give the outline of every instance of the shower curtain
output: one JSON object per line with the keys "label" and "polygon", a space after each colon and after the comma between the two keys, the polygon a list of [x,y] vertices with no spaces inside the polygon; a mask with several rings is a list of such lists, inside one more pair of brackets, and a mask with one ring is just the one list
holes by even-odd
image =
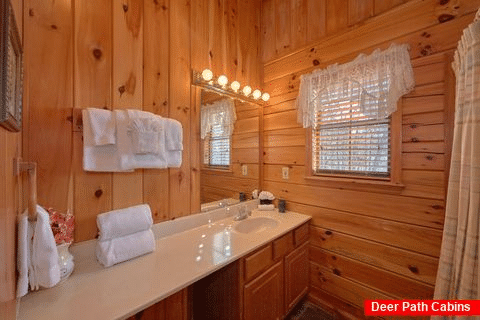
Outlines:
{"label": "shower curtain", "polygon": [[446,206],[446,213],[439,267],[437,275],[434,299],[480,299],[479,284],[479,259],[480,191],[480,9],[474,22],[465,30],[458,46],[453,65],[456,76],[456,104],[453,148]]}

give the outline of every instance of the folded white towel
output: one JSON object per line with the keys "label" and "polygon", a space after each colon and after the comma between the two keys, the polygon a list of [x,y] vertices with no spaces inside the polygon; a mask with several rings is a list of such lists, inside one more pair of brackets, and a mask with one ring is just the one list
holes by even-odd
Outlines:
{"label": "folded white towel", "polygon": [[96,256],[99,262],[106,267],[109,267],[113,265],[154,251],[155,249],[155,238],[151,229],[143,231],[125,236],[104,241],[97,241]]}
{"label": "folded white towel", "polygon": [[31,254],[31,262],[33,269],[33,273],[30,284],[32,289],[37,289],[40,287],[49,288],[55,286],[60,280],[60,268],[58,262],[58,254],[54,237],[50,224],[48,213],[41,207],[37,205],[37,219],[35,223]]}
{"label": "folded white towel", "polygon": [[22,297],[28,293],[28,285],[29,281],[28,276],[28,271],[30,263],[30,254],[31,234],[29,234],[29,225],[27,213],[25,213],[19,218],[18,225],[18,237],[17,264],[17,268],[19,276],[17,282],[17,298]]}
{"label": "folded white towel", "polygon": [[84,122],[88,122],[89,124],[93,139],[93,145],[98,146],[112,144],[116,144],[115,133],[116,128],[115,122],[115,118],[110,110],[99,109],[95,108],[87,108],[84,118]]}
{"label": "folded white towel", "polygon": [[153,222],[151,211],[148,204],[144,204],[123,209],[115,210],[97,215],[97,225],[99,229],[99,240],[101,241],[108,240],[147,230],[152,226]]}
{"label": "folded white towel", "polygon": [[154,114],[137,110],[115,110],[115,114],[117,123],[117,139],[119,152],[121,155],[121,167],[126,170],[132,170],[138,168],[167,168],[167,160],[165,150],[165,138],[164,134],[159,134],[158,139],[158,154],[135,154],[131,135],[128,128],[130,127],[132,120],[142,119],[151,119],[154,121],[159,123],[159,126],[163,127],[163,118]]}
{"label": "folded white towel", "polygon": [[160,143],[163,132],[163,122],[159,118],[158,120],[152,117],[153,118],[141,119],[132,119],[129,126],[129,131],[132,141],[133,148],[133,152],[140,155],[147,154],[159,154],[161,149]]}
{"label": "folded white towel", "polygon": [[183,131],[182,124],[178,121],[174,119],[166,119],[165,126],[165,133],[166,151],[179,151],[183,150]]}
{"label": "folded white towel", "polygon": [[[134,171],[131,169],[122,169],[121,162],[120,153],[116,144],[96,145],[94,140],[93,133],[89,119],[89,113],[87,109],[82,110],[83,120],[83,140],[84,146],[83,151],[83,168],[85,171],[106,172],[129,172]],[[118,139],[116,139],[117,145],[118,143]]]}
{"label": "folded white towel", "polygon": [[259,196],[259,199],[262,200],[273,200],[275,199],[274,195],[270,192],[266,191],[262,191]]}
{"label": "folded white towel", "polygon": [[265,205],[259,204],[258,206],[258,210],[263,211],[271,211],[275,209],[274,205],[273,204],[269,204]]}

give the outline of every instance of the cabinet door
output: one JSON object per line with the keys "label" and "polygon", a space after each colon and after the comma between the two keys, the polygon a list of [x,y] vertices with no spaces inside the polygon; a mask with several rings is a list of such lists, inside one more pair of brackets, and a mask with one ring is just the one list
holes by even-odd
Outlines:
{"label": "cabinet door", "polygon": [[244,287],[244,310],[245,320],[274,320],[282,318],[284,309],[284,288],[283,284],[284,280],[283,273],[283,262],[280,261],[248,284]]}
{"label": "cabinet door", "polygon": [[292,309],[295,304],[308,292],[309,278],[308,244],[308,241],[285,257],[285,307],[287,312]]}

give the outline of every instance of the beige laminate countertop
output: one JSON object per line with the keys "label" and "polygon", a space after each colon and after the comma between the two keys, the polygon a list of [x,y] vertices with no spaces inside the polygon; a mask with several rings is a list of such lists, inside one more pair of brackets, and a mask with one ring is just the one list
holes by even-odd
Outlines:
{"label": "beige laminate countertop", "polygon": [[[18,320],[36,319],[61,320],[87,319],[92,320],[125,319],[148,307],[251,252],[265,244],[308,221],[310,216],[289,212],[281,214],[276,211],[266,212],[254,210],[251,217],[268,216],[280,221],[276,227],[252,234],[243,234],[234,230],[235,225],[239,224],[230,217],[161,238],[156,238],[156,252],[107,268],[100,265],[96,260],[94,250],[96,241],[89,241],[76,245],[71,250],[75,258],[75,271],[67,280],[52,288],[30,293],[21,300]],[[154,228],[161,228],[164,223],[159,223]],[[159,233],[154,231],[157,237]]]}

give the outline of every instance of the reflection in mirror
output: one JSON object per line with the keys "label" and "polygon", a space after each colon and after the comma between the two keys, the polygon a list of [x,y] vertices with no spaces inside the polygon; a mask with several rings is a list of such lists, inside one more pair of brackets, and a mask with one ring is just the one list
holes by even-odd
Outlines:
{"label": "reflection in mirror", "polygon": [[259,106],[251,103],[241,102],[213,92],[202,90],[201,99],[200,133],[201,135],[200,158],[202,162],[201,171],[201,190],[200,195],[202,212],[234,204],[242,197],[246,200],[251,199],[252,190],[259,189]]}

